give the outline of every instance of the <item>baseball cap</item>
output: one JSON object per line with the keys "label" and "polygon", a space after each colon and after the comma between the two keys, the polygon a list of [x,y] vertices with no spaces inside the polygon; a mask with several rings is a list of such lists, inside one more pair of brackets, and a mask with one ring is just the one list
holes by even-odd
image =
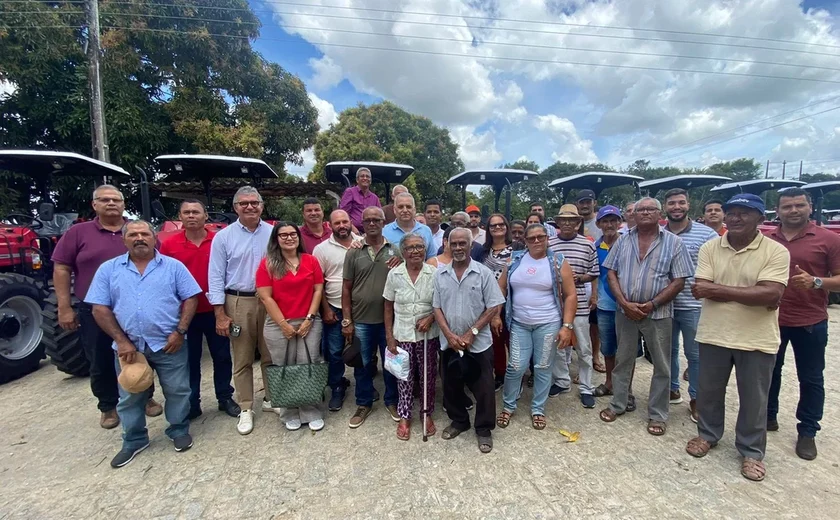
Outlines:
{"label": "baseball cap", "polygon": [[578,192],[576,201],[577,200],[579,202],[583,200],[590,199],[594,200],[596,197],[594,191],[593,191],[589,189],[583,189]]}
{"label": "baseball cap", "polygon": [[556,218],[580,218],[577,208],[574,204],[565,204],[561,206]]}
{"label": "baseball cap", "polygon": [[607,216],[612,215],[617,216],[620,220],[621,214],[620,210],[616,207],[611,205],[607,205],[600,208],[598,212],[597,211],[596,222]]}
{"label": "baseball cap", "polygon": [[126,391],[133,394],[144,392],[153,384],[153,372],[146,359],[142,353],[138,352],[135,355],[135,363],[127,364],[121,357],[119,361],[121,369],[118,378],[119,385]]}
{"label": "baseball cap", "polygon": [[731,207],[736,206],[744,207],[758,211],[763,215],[765,211],[765,205],[763,200],[758,195],[747,193],[742,193],[734,196],[727,201],[723,206],[723,211],[728,211]]}
{"label": "baseball cap", "polygon": [[481,212],[480,208],[478,206],[474,205],[469,205],[465,210],[466,213],[471,213],[475,212],[480,214]]}

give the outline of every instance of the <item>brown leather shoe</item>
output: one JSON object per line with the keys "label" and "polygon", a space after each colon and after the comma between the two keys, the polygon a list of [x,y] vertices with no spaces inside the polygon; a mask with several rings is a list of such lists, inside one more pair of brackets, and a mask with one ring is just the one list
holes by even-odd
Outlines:
{"label": "brown leather shoe", "polygon": [[116,410],[109,410],[111,411],[101,413],[100,426],[104,429],[112,429],[116,427],[120,424],[120,420]]}
{"label": "brown leather shoe", "polygon": [[693,423],[697,424],[699,420],[699,414],[697,411],[696,403],[696,399],[691,399],[689,405],[690,403],[690,418]]}
{"label": "brown leather shoe", "polygon": [[155,417],[160,416],[163,412],[163,408],[161,404],[154,400],[154,398],[150,398],[147,402],[145,408],[145,414],[150,417]]}

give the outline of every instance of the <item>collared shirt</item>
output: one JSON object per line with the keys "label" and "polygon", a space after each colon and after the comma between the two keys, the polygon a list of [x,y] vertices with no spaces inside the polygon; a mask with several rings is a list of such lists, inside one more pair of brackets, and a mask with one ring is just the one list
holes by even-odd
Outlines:
{"label": "collared shirt", "polygon": [[[634,227],[626,234],[620,237],[611,249],[603,265],[608,269],[616,271],[624,297],[630,302],[643,303],[649,302],[666,287],[674,279],[691,277],[694,273],[694,268],[687,250],[679,237],[660,228],[658,235],[650,245],[644,257],[640,259],[639,236],[638,228]],[[653,320],[673,317],[673,302],[668,302],[653,310],[650,316]]]}
{"label": "collared shirt", "polygon": [[97,216],[92,221],[73,224],[58,241],[51,257],[53,262],[70,267],[74,275],[73,292],[78,299],[84,300],[92,280],[98,268],[104,262],[127,252],[120,230],[112,231],[103,228]]}
{"label": "collared shirt", "polygon": [[305,224],[300,227],[301,237],[304,251],[308,254],[312,254],[316,246],[329,239],[332,234],[329,223],[323,221],[322,226],[322,236],[316,236]]}
{"label": "collared shirt", "polygon": [[[407,270],[406,264],[402,263],[388,273],[383,295],[385,299],[394,303],[394,319],[393,330],[394,338],[399,342],[416,342],[423,341],[423,333],[418,332],[415,327],[418,320],[432,314],[433,310],[432,305],[434,290],[434,276],[437,269],[424,263],[415,281],[412,282]],[[426,335],[428,339],[437,338],[439,334],[438,326],[434,323]]]}
{"label": "collared shirt", "polygon": [[606,243],[602,237],[596,242],[595,247],[598,258],[599,266],[599,274],[598,293],[597,308],[601,310],[613,312],[617,310],[617,303],[608,284],[607,276],[609,271],[603,264],[609,253],[611,246]]}
{"label": "collared shirt", "polygon": [[[682,240],[691,258],[692,264],[696,269],[700,247],[705,243],[719,236],[716,231],[702,224],[688,220],[688,226],[678,233],[674,233]],[[684,289],[678,294],[674,300],[674,310],[687,310],[700,309],[702,305],[700,301],[694,298],[691,292],[691,287],[694,283],[694,278],[693,276],[686,279]],[[673,232],[666,225],[664,229],[669,232]]]}
{"label": "collared shirt", "polygon": [[214,310],[204,293],[208,290],[208,275],[210,259],[211,246],[215,233],[209,230],[206,236],[198,246],[191,241],[187,239],[185,229],[163,241],[159,250],[161,254],[174,258],[184,264],[203,291],[198,297],[197,313],[210,312]]}
{"label": "collared shirt", "polygon": [[[97,271],[85,300],[87,304],[107,306],[112,310],[121,329],[141,353],[147,347],[154,352],[160,351],[166,344],[168,336],[176,330],[179,321],[182,302],[201,293],[201,288],[184,265],[179,261],[156,252],[155,256],[146,267],[142,276],[127,253],[102,264]],[[117,349],[115,341],[111,348]]]}
{"label": "collared shirt", "polygon": [[[433,307],[442,311],[449,327],[453,333],[460,336],[469,330],[486,310],[504,304],[505,299],[493,274],[487,267],[472,259],[459,281],[451,263],[436,273],[434,285]],[[474,353],[484,352],[493,345],[489,323],[479,330],[469,350]],[[441,350],[448,348],[448,343],[445,337],[440,335]]]}
{"label": "collared shirt", "polygon": [[483,229],[479,228],[478,233],[474,235],[473,239],[473,243],[476,243],[480,245],[484,245],[486,241],[486,231]]}
{"label": "collared shirt", "polygon": [[363,230],[362,215],[365,208],[373,206],[378,207],[382,207],[379,198],[372,190],[366,194],[362,194],[361,190],[358,186],[354,186],[345,190],[342,196],[339,208],[347,212],[353,225],[361,232]]}
{"label": "collared shirt", "polygon": [[[728,243],[728,234],[705,243],[699,251],[696,278],[731,287],[751,287],[762,281],[777,282],[787,286],[790,258],[788,251],[780,244],[758,232],[755,238],[747,247],[737,251]],[[758,351],[770,354],[777,353],[780,342],[778,310],[760,306],[750,306],[735,302],[718,302],[704,298],[695,341],[738,350]]]}
{"label": "collared shirt", "polygon": [[443,228],[439,228],[437,232],[433,232],[432,236],[433,238],[433,245],[434,251],[437,251],[443,247],[443,238],[445,231]]}
{"label": "collared shirt", "polygon": [[[433,237],[429,227],[414,220],[411,232],[420,235],[424,240],[426,247],[426,259],[436,256],[433,242]],[[403,229],[399,227],[398,222],[395,221],[384,226],[382,233],[386,240],[391,243],[399,250],[399,244],[401,239],[406,233]]]}
{"label": "collared shirt", "polygon": [[[324,289],[328,303],[334,308],[341,309],[343,280],[343,272],[346,253],[351,248],[342,246],[331,233],[328,240],[316,246],[313,252],[313,256],[318,260],[324,275],[325,285]],[[361,240],[363,237],[351,234],[352,241]]]}
{"label": "collared shirt", "polygon": [[[833,274],[840,274],[840,236],[810,222],[799,234],[789,241],[784,237],[780,226],[767,233],[769,237],[784,246],[790,253],[790,276],[796,275],[795,266],[799,267],[810,275],[821,278],[829,277]],[[780,304],[779,322],[780,326],[800,327],[813,325],[828,319],[827,309],[829,292],[824,289],[800,289],[787,285]]]}
{"label": "collared shirt", "polygon": [[217,233],[212,243],[209,271],[209,280],[208,299],[211,305],[223,305],[225,301],[225,290],[231,290],[251,292],[255,292],[255,275],[260,262],[265,255],[273,226],[261,220],[255,231],[251,231],[238,220]]}
{"label": "collared shirt", "polygon": [[[584,236],[578,234],[570,240],[563,239],[558,235],[548,241],[548,248],[557,253],[562,253],[576,275],[587,275],[598,278],[599,274],[599,266],[597,253],[592,242]],[[577,301],[576,316],[589,316],[590,313],[586,283],[575,284]]]}
{"label": "collared shirt", "polygon": [[398,251],[394,245],[386,241],[378,252],[371,246],[365,242],[361,248],[349,250],[346,254],[343,272],[343,278],[353,283],[351,294],[351,317],[345,316],[355,322],[366,324],[379,324],[384,323],[384,302],[383,293],[388,274],[390,270],[386,263],[394,256],[398,256]]}

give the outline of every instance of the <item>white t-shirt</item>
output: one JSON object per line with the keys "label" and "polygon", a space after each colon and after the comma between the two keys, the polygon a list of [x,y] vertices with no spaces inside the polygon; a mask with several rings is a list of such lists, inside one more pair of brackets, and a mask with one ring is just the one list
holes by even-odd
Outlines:
{"label": "white t-shirt", "polygon": [[478,234],[474,236],[473,241],[482,245],[484,245],[486,240],[486,231],[483,229],[479,229]]}
{"label": "white t-shirt", "polygon": [[555,322],[559,319],[559,312],[554,299],[551,274],[550,270],[552,267],[547,257],[535,261],[527,252],[523,257],[518,268],[514,271],[509,281],[513,295],[512,307],[513,319],[525,325],[538,325]]}

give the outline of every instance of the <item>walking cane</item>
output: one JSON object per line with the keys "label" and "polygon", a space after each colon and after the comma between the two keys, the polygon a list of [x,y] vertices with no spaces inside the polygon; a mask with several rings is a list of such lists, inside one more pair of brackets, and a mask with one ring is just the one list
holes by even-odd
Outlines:
{"label": "walking cane", "polygon": [[428,359],[427,354],[428,348],[428,337],[427,339],[428,332],[424,332],[423,349],[423,406],[421,412],[422,417],[423,439],[423,443],[428,441],[427,429],[428,409]]}

